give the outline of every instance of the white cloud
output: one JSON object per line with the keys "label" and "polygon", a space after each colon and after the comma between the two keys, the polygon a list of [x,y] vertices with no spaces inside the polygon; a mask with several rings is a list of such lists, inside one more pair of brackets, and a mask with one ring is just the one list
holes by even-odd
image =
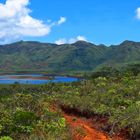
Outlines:
{"label": "white cloud", "polygon": [[60,39],[54,42],[58,45],[64,44],[68,41],[65,39]]}
{"label": "white cloud", "polygon": [[66,17],[60,17],[60,20],[58,21],[58,25],[60,25],[65,22],[66,22]]}
{"label": "white cloud", "polygon": [[136,10],[136,18],[139,19],[140,19],[140,8],[139,6]]}
{"label": "white cloud", "polygon": [[[55,25],[59,25],[65,22],[66,20],[66,18],[65,17],[61,17],[59,21],[55,23],[56,24],[50,23],[46,24],[41,20],[34,18],[30,16],[31,10],[27,7],[29,4],[29,0],[7,0],[5,4],[0,3],[0,43],[7,43],[21,39],[23,37],[38,37],[48,35],[50,32],[52,27]],[[53,24],[53,26],[51,25]]]}
{"label": "white cloud", "polygon": [[75,41],[87,41],[87,39],[83,36],[80,35],[75,38],[72,38],[68,39],[62,38],[54,42],[58,45],[65,44],[67,43],[70,44],[77,42]]}
{"label": "white cloud", "polygon": [[77,36],[77,40],[83,41],[87,41],[87,39],[83,36]]}

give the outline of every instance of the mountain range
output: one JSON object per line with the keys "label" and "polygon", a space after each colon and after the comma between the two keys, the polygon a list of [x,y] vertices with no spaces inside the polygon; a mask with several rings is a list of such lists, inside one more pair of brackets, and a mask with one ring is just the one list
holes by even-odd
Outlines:
{"label": "mountain range", "polygon": [[121,43],[122,44],[116,45],[106,46],[102,44],[100,45],[96,45],[92,43],[83,41],[79,41],[75,43],[71,44],[66,44],[60,45],[48,43],[43,43],[32,41],[20,41],[15,43],[3,45],[0,46],[0,72],[5,71],[38,71],[55,72],[59,72],[82,71],[93,71],[98,69],[104,66],[115,66],[113,67],[122,66],[128,64],[140,62],[140,42],[129,41],[127,40]]}

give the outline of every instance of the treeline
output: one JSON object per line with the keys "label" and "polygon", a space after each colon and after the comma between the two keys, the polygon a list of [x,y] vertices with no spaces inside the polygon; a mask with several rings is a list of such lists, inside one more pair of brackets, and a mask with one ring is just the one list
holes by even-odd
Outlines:
{"label": "treeline", "polygon": [[140,65],[139,63],[137,64],[131,64],[121,67],[115,68],[117,67],[109,67],[105,66],[107,67],[101,67],[103,68],[96,70],[98,71],[92,72],[92,74],[89,74],[88,77],[94,79],[100,77],[115,77],[130,76],[137,76],[140,72]]}

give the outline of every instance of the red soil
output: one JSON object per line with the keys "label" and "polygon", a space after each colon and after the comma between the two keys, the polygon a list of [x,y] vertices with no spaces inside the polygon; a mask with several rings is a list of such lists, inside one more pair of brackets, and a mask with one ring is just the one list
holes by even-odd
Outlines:
{"label": "red soil", "polygon": [[[127,140],[123,137],[125,136],[119,135],[114,135],[112,138],[107,134],[103,132],[98,129],[97,129],[100,124],[96,123],[94,123],[93,119],[90,118],[90,119],[83,118],[75,114],[69,113],[65,110],[62,109],[62,114],[66,120],[67,124],[68,124],[73,138],[72,140]],[[53,105],[51,108],[51,111],[55,112],[57,109],[57,107]],[[77,112],[72,112],[75,113]]]}
{"label": "red soil", "polygon": [[[92,127],[91,123],[87,121],[82,119],[83,118],[80,118],[70,115],[63,113],[63,117],[64,116],[72,131],[73,139],[74,140],[109,140],[109,137],[104,133],[97,130],[93,128]],[[83,131],[83,133],[82,134],[77,131],[80,127],[81,131]]]}

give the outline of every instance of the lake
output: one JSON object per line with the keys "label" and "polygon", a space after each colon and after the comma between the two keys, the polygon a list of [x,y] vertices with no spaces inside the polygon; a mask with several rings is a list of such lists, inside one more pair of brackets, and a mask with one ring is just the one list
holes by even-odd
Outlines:
{"label": "lake", "polygon": [[44,84],[52,82],[55,83],[66,82],[64,83],[69,82],[74,82],[79,81],[79,78],[74,77],[60,76],[47,76],[40,74],[34,74],[26,75],[22,74],[24,75],[0,75],[0,84],[13,84],[19,82],[17,83],[24,84]]}

